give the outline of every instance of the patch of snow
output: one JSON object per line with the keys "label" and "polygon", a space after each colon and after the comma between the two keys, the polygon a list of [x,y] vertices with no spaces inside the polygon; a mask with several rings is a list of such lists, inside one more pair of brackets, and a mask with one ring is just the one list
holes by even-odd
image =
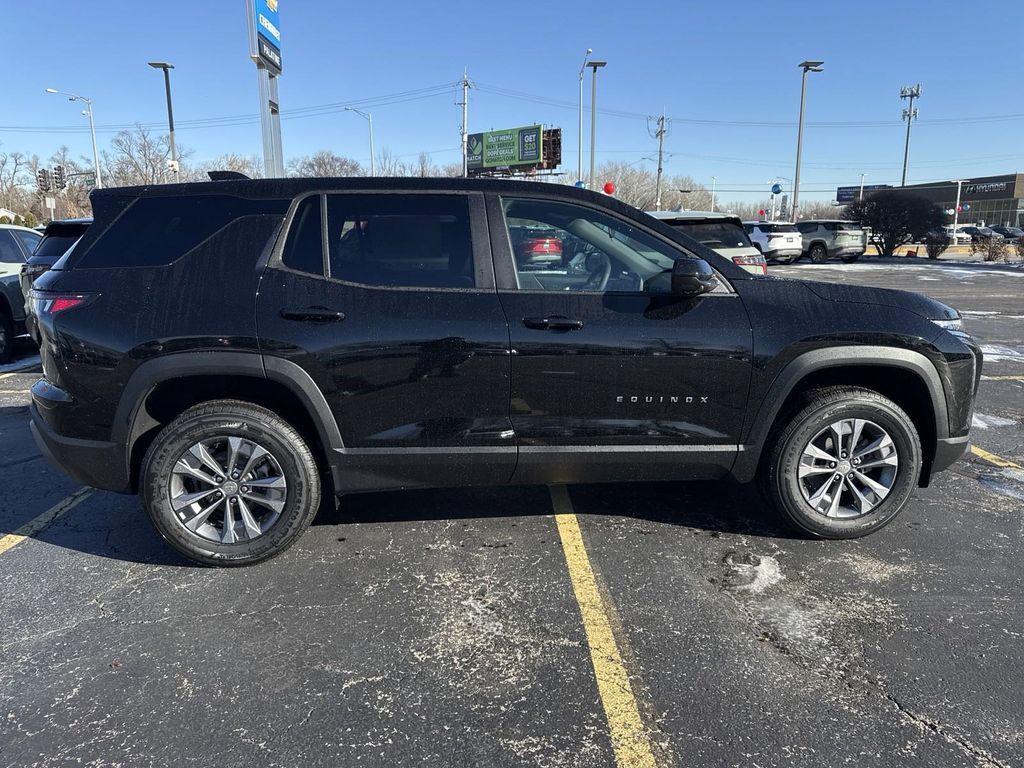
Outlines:
{"label": "patch of snow", "polygon": [[1007,361],[1016,362],[1024,362],[1024,351],[1019,349],[1002,345],[982,345],[981,348],[986,362],[1003,362]]}
{"label": "patch of snow", "polygon": [[1000,315],[1000,312],[996,311],[980,311],[965,310],[961,311],[961,315],[972,316],[983,316]]}
{"label": "patch of snow", "polygon": [[29,369],[41,363],[40,357],[36,355],[34,356],[20,359],[4,365],[0,365],[0,373],[16,372]]}
{"label": "patch of snow", "polygon": [[972,428],[985,429],[1012,426],[1016,424],[1016,421],[1002,417],[975,413],[972,419]]}

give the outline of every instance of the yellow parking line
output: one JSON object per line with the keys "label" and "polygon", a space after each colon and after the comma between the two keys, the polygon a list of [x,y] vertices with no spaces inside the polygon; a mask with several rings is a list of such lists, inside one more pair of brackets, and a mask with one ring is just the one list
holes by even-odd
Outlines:
{"label": "yellow parking line", "polygon": [[998,467],[1005,468],[1024,469],[1018,464],[1012,461],[999,456],[983,449],[975,445],[971,445],[971,452],[982,459]]}
{"label": "yellow parking line", "polygon": [[550,492],[557,526],[575,596],[580,608],[600,696],[609,727],[613,750],[618,768],[656,768],[657,764],[652,747],[649,730],[643,721],[617,642],[613,634],[609,608],[600,594],[590,560],[583,542],[580,528],[565,486],[552,486]]}
{"label": "yellow parking line", "polygon": [[90,488],[81,488],[57,504],[13,532],[0,538],[0,555],[16,546],[25,539],[32,536],[48,526],[60,517],[90,496],[94,491]]}

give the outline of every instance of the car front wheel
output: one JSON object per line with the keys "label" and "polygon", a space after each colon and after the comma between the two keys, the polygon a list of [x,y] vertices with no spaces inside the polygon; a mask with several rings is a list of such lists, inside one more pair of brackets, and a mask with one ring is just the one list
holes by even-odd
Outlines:
{"label": "car front wheel", "polygon": [[146,511],[158,532],[172,547],[190,559],[203,564],[234,566],[252,564],[279,554],[296,541],[313,519],[320,504],[320,478],[314,457],[300,433],[270,410],[240,401],[224,400],[203,403],[186,410],[155,437],[142,466],[141,491]]}
{"label": "car front wheel", "polygon": [[846,539],[864,536],[891,522],[905,505],[917,483],[922,463],[920,439],[912,420],[898,405],[875,391],[853,387],[834,387],[810,392],[772,438],[761,471],[761,486],[771,504],[794,525],[812,536],[831,539]]}

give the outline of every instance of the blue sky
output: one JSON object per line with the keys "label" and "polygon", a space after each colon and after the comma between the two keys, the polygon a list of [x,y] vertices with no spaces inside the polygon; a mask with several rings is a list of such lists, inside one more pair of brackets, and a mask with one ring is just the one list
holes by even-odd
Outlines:
{"label": "blue sky", "polygon": [[[1017,41],[1024,27],[1024,5],[1018,2],[825,1],[621,3],[609,1],[526,3],[280,0],[284,69],[280,85],[284,150],[287,158],[325,148],[366,161],[366,122],[339,107],[290,118],[287,111],[442,86],[452,87],[415,100],[373,106],[377,148],[410,157],[427,150],[437,163],[457,162],[459,115],[455,85],[465,66],[480,88],[470,92],[471,131],[538,123],[563,127],[563,168],[576,168],[578,70],[586,48],[610,64],[600,73],[598,105],[622,114],[599,114],[598,159],[644,163],[657,150],[643,116],[664,111],[675,119],[666,142],[668,174],[689,174],[708,186],[715,175],[724,199],[761,199],[772,176],[793,176],[801,59],[824,59],[825,71],[810,80],[802,182],[805,199],[832,199],[839,183],[899,182],[904,131],[898,94],[902,84],[924,84],[911,146],[911,182],[1024,171],[1023,50]],[[2,149],[31,151],[45,157],[64,143],[77,155],[90,151],[84,119],[74,105],[42,91],[47,85],[91,96],[100,127],[138,122],[165,125],[162,77],[145,63],[156,58],[172,62],[177,139],[202,160],[227,152],[260,152],[256,74],[247,54],[244,0],[179,0],[169,3],[110,0],[17,3],[4,2],[6,80],[0,123]],[[197,127],[188,121],[241,115],[240,125]],[[1018,118],[965,122],[961,119],[1009,115]],[[101,145],[114,134],[103,130]]]}

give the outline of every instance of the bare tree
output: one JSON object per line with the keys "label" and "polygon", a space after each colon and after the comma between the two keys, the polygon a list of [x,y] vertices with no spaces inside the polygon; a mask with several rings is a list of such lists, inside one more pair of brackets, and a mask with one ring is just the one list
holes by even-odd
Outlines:
{"label": "bare tree", "polygon": [[[208,180],[208,171],[221,170],[239,172],[251,178],[261,178],[263,174],[262,160],[254,155],[246,155],[227,153],[213,160],[198,165],[188,169],[188,180],[195,181],[203,181]],[[183,181],[186,169],[183,169]]]}
{"label": "bare tree", "polygon": [[18,209],[15,207],[23,204],[23,187],[27,182],[26,178],[30,160],[23,152],[2,152],[0,156],[0,205],[13,211]]}
{"label": "bare tree", "polygon": [[[155,136],[147,129],[137,124],[134,129],[119,132],[111,142],[111,149],[102,153],[104,178],[108,186],[150,185],[173,182],[177,180],[167,164],[171,156],[168,136]],[[178,160],[183,163],[192,152],[178,145]]]}
{"label": "bare tree", "polygon": [[378,152],[376,160],[376,166],[377,174],[381,176],[391,177],[410,176],[410,167],[395,155],[387,147]]}
{"label": "bare tree", "polygon": [[290,161],[289,166],[292,175],[306,177],[347,177],[364,175],[364,170],[357,160],[338,155],[328,150],[321,150],[311,155],[296,158]]}

